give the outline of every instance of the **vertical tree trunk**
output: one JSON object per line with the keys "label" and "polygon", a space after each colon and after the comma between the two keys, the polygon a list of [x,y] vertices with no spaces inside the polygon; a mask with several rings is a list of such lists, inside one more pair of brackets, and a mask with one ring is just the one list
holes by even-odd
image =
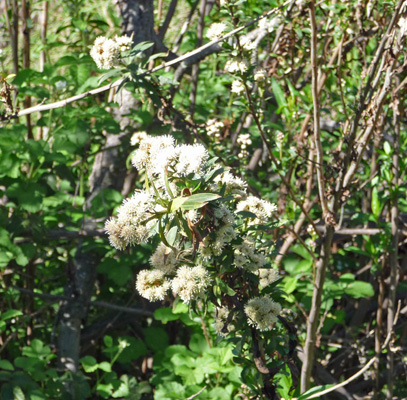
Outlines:
{"label": "vertical tree trunk", "polygon": [[323,238],[323,243],[320,258],[316,266],[316,275],[314,285],[311,308],[307,323],[307,331],[306,340],[304,348],[304,360],[301,372],[301,391],[302,393],[308,390],[310,386],[310,381],[314,360],[317,330],[319,322],[319,317],[321,306],[321,302],[323,287],[325,280],[327,267],[330,259],[332,242],[334,230],[333,226],[327,225],[326,228],[326,232]]}
{"label": "vertical tree trunk", "polygon": [[[387,324],[387,333],[393,331],[393,324],[395,316],[397,284],[397,280],[399,235],[398,228],[398,219],[399,215],[398,204],[398,196],[393,195],[391,202],[391,231],[392,237],[390,251],[390,283],[388,293]],[[402,102],[397,98],[393,100],[394,104],[393,110],[394,116],[394,141],[393,166],[393,180],[392,182],[393,190],[397,190],[399,183],[399,162],[400,140],[400,132],[401,116],[403,112]],[[386,400],[390,400],[393,398],[394,384],[394,353],[388,348],[387,357],[387,385]],[[396,87],[401,83],[398,77],[396,81]]]}
{"label": "vertical tree trunk", "polygon": [[[58,360],[60,369],[76,373],[78,369],[80,354],[80,345],[81,325],[86,320],[89,302],[92,294],[96,276],[96,270],[100,257],[96,252],[84,252],[80,243],[72,263],[68,269],[68,281],[65,288],[65,293],[71,300],[62,302],[59,313],[58,346]],[[134,128],[134,122],[129,116],[137,106],[137,101],[130,92],[123,90],[119,99],[119,108],[115,110],[115,117],[120,123],[122,131],[119,135],[107,134],[106,141],[106,147],[111,149],[97,154],[90,179],[90,188],[85,207],[90,210],[91,200],[105,188],[112,188],[121,191],[125,176],[125,161],[127,154],[121,146],[128,135],[128,128]],[[132,0],[128,1],[119,1],[118,6],[120,14],[123,19],[123,34],[132,35],[135,44],[144,41],[154,41],[156,37],[154,31],[153,2],[149,0]],[[85,225],[93,224],[92,220],[85,220]],[[71,392],[75,389],[71,387]]]}
{"label": "vertical tree trunk", "polygon": [[[23,68],[26,69],[30,68],[30,29],[29,25],[30,13],[30,3],[26,0],[22,0],[22,13],[23,35]],[[28,114],[26,118],[27,122],[27,135],[28,139],[33,139],[33,135],[31,121],[31,115]],[[31,108],[31,96],[26,96],[24,100],[24,108]]]}
{"label": "vertical tree trunk", "polygon": [[13,14],[12,23],[12,35],[11,39],[12,47],[13,60],[13,64],[14,74],[18,74],[19,69],[18,48],[18,36],[19,30],[18,32],[19,17],[18,4],[17,0],[12,0],[12,9],[13,11],[12,16]]}

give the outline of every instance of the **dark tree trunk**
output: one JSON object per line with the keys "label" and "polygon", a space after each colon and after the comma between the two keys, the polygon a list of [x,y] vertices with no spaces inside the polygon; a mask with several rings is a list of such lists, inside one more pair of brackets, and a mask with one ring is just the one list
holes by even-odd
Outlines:
{"label": "dark tree trunk", "polygon": [[[79,365],[81,328],[87,317],[90,299],[92,295],[96,277],[96,270],[100,257],[95,251],[84,252],[81,241],[75,256],[68,270],[65,294],[71,300],[65,300],[61,303],[59,313],[58,342],[58,362],[60,370],[77,372]],[[119,106],[114,112],[116,118],[120,123],[122,130],[120,134],[107,134],[105,147],[110,149],[101,152],[96,156],[89,182],[90,188],[86,203],[86,209],[91,211],[91,202],[104,188],[111,188],[122,191],[126,173],[125,162],[127,154],[125,143],[130,131],[135,129],[133,120],[129,117],[133,109],[137,109],[137,101],[130,92],[124,89],[119,97]],[[123,34],[132,35],[135,44],[144,41],[150,41],[159,42],[154,31],[153,1],[149,0],[136,0],[124,1],[120,0],[117,5],[123,21]],[[95,225],[90,219],[84,221],[85,226]],[[75,390],[73,386],[69,388],[72,394]],[[163,45],[158,44],[158,48]]]}

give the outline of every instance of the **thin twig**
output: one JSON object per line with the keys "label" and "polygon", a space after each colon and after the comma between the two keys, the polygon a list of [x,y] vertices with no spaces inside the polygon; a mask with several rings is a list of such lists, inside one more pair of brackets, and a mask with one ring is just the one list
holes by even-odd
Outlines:
{"label": "thin twig", "polygon": [[330,224],[334,223],[330,215],[326,198],[325,187],[325,182],[323,168],[323,151],[321,142],[320,125],[320,103],[318,85],[318,74],[317,51],[317,31],[314,0],[310,2],[309,10],[311,26],[311,56],[312,78],[313,115],[314,121],[314,134],[315,148],[317,161],[316,165],[318,188],[322,211],[323,216],[326,223]]}
{"label": "thin twig", "polygon": [[200,391],[193,395],[185,399],[186,400],[191,400],[195,398],[199,395],[206,389],[206,384]]}

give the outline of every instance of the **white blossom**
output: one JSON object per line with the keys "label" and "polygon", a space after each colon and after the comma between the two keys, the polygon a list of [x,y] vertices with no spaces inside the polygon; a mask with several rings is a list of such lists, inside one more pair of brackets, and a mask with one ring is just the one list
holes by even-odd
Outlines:
{"label": "white blossom", "polygon": [[219,139],[221,137],[221,133],[224,128],[224,123],[219,121],[218,120],[214,118],[215,119],[210,119],[207,121],[206,128],[207,133],[209,136],[213,136],[217,139]]}
{"label": "white blossom", "polygon": [[283,143],[285,136],[283,132],[279,131],[276,136],[276,141],[281,145]]}
{"label": "white blossom", "polygon": [[272,268],[262,268],[258,270],[258,275],[260,279],[260,285],[264,288],[273,283],[279,279],[279,274],[277,270]]}
{"label": "white blossom", "polygon": [[226,29],[226,24],[222,23],[213,23],[208,29],[206,35],[211,41],[213,40],[220,39],[223,35]]}
{"label": "white blossom", "polygon": [[238,94],[242,94],[245,90],[244,84],[242,82],[238,80],[234,80],[232,83],[231,92],[234,93]]}
{"label": "white blossom", "polygon": [[127,244],[124,239],[122,239],[120,235],[122,230],[122,225],[117,222],[115,218],[111,218],[106,221],[105,226],[105,230],[106,232],[109,236],[110,245],[118,250],[123,250],[126,248]]}
{"label": "white blossom", "polygon": [[170,281],[165,278],[164,272],[157,270],[143,270],[138,273],[136,284],[136,288],[140,295],[150,301],[164,300],[166,294],[170,288]]}
{"label": "white blossom", "polygon": [[122,52],[130,50],[133,43],[133,38],[125,35],[121,36],[120,37],[116,35],[115,40],[118,45],[119,45],[121,53]]}
{"label": "white blossom", "polygon": [[147,135],[145,139],[141,140],[139,148],[134,152],[132,159],[132,163],[138,170],[142,170],[144,168],[148,165],[154,165],[154,161],[157,155],[158,151],[164,148],[174,146],[174,139],[171,135],[157,136],[156,137]]}
{"label": "white blossom", "polygon": [[105,230],[108,234],[111,245],[119,250],[125,249],[127,245],[131,246],[135,244],[145,243],[150,236],[152,227],[156,222],[152,220],[148,220],[153,216],[154,205],[154,201],[150,194],[144,191],[136,191],[131,198],[124,200],[118,211],[117,218],[108,220],[105,225]]}
{"label": "white blossom", "polygon": [[246,60],[238,59],[231,59],[226,62],[225,66],[225,70],[230,73],[240,73],[242,74],[246,72],[248,68],[248,64]]}
{"label": "white blossom", "polygon": [[258,330],[263,331],[271,328],[271,327],[277,320],[277,316],[281,311],[281,305],[275,302],[268,296],[261,297],[256,297],[248,301],[244,308],[245,313],[247,317],[248,324],[257,328]]}
{"label": "white blossom", "polygon": [[227,196],[231,195],[237,198],[243,199],[247,197],[246,188],[247,190],[247,183],[240,178],[235,176],[229,171],[226,171],[221,174],[215,177],[214,182],[211,186],[211,190],[216,192],[220,190],[225,185],[225,195]]}
{"label": "white blossom", "polygon": [[256,251],[254,239],[249,237],[245,237],[240,245],[234,245],[234,264],[236,267],[245,269],[249,271],[254,272],[258,271],[267,261],[265,255],[261,253]]}
{"label": "white blossom", "polygon": [[145,131],[140,131],[134,133],[131,138],[130,143],[132,146],[136,146],[140,144],[142,141],[146,139],[148,135],[147,134]]}
{"label": "white blossom", "polygon": [[257,82],[264,82],[267,78],[267,74],[266,70],[262,69],[258,69],[255,73],[254,76],[254,80]]}
{"label": "white blossom", "polygon": [[273,204],[266,200],[260,199],[251,195],[245,200],[240,201],[237,205],[237,211],[248,211],[256,215],[256,218],[249,218],[248,220],[250,225],[264,224],[269,221],[273,213],[277,210],[277,205]]}
{"label": "white blossom", "polygon": [[204,295],[205,290],[207,289],[210,284],[211,280],[210,276],[207,270],[201,265],[193,267],[184,266],[179,267],[175,277],[172,281],[172,290],[181,298],[183,302],[188,303],[193,300]]}
{"label": "white blossom", "polygon": [[116,41],[111,39],[107,39],[106,37],[100,36],[95,41],[90,53],[91,56],[97,65],[101,69],[110,69],[118,66],[119,62],[120,51],[120,47]]}
{"label": "white blossom", "polygon": [[180,176],[184,176],[188,175],[192,173],[199,174],[201,173],[204,166],[209,157],[208,152],[204,146],[199,144],[192,145],[183,145],[179,146],[179,152],[177,164],[175,166],[176,171]]}
{"label": "white blossom", "polygon": [[240,44],[245,51],[251,51],[255,49],[256,47],[256,43],[245,36],[243,36],[239,38]]}
{"label": "white blossom", "polygon": [[240,144],[242,148],[247,148],[245,147],[252,144],[252,140],[250,138],[250,134],[240,134],[237,139],[237,143]]}

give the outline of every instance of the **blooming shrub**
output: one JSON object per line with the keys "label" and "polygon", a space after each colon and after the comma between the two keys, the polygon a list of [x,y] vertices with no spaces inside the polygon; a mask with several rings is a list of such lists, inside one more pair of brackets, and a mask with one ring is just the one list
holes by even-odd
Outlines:
{"label": "blooming shrub", "polygon": [[[132,155],[132,163],[145,178],[145,189],[137,191],[119,207],[116,217],[107,221],[105,228],[112,246],[119,250],[137,244],[144,243],[156,234],[160,237],[160,242],[150,259],[152,269],[139,272],[136,287],[140,295],[151,301],[162,300],[172,293],[186,303],[190,304],[199,300],[211,300],[218,305],[217,331],[222,334],[231,329],[226,326],[219,328],[220,320],[227,326],[229,317],[225,317],[227,309],[233,319],[242,319],[244,314],[240,312],[243,306],[247,317],[246,323],[260,330],[270,329],[277,319],[281,306],[267,296],[253,298],[253,293],[257,293],[278,279],[278,272],[270,268],[270,259],[266,247],[262,245],[261,236],[255,229],[260,225],[266,226],[271,222],[276,206],[267,201],[247,194],[247,183],[216,162],[202,144],[178,145],[172,136],[150,136],[144,133],[136,133],[131,142],[138,147]],[[229,288],[216,299],[219,286]],[[208,126],[213,127],[217,122],[211,122]],[[252,282],[250,286],[244,285],[248,281]]]}

